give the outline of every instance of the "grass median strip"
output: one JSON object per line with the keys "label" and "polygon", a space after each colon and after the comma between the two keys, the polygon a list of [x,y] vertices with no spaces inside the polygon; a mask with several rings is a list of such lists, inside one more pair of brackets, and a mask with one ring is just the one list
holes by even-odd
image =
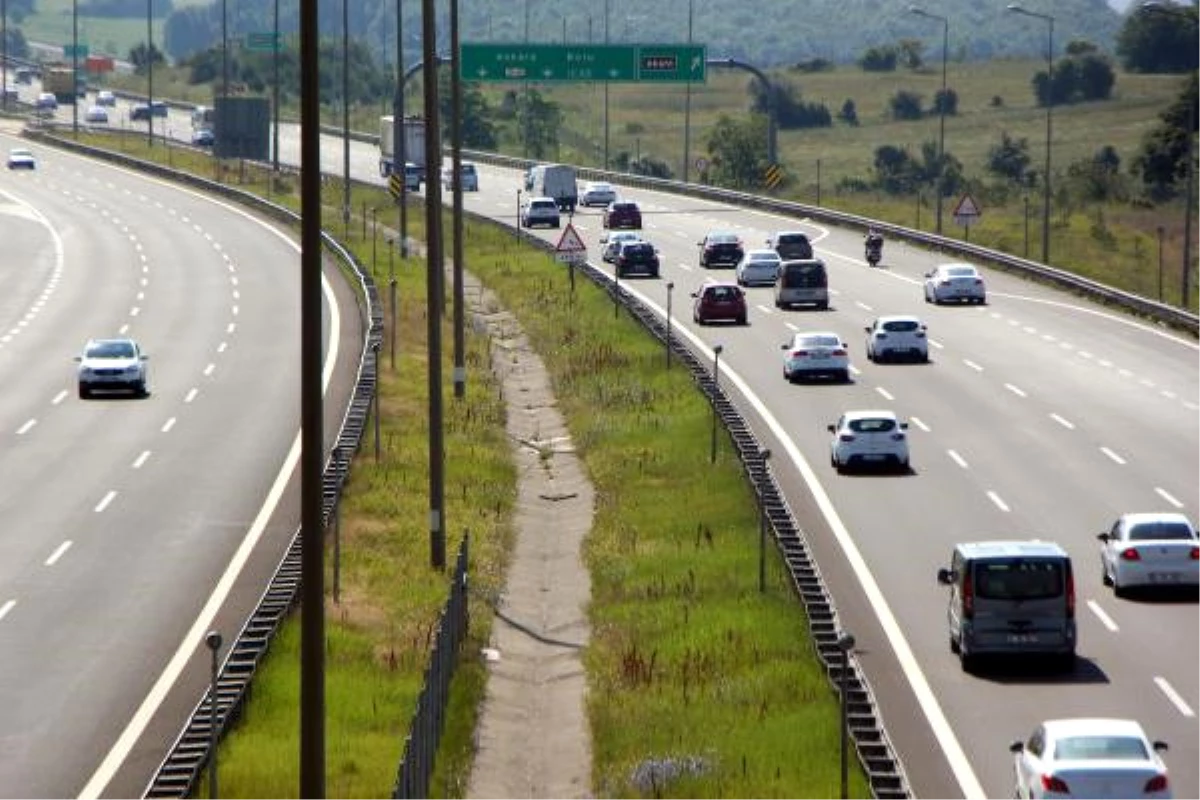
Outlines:
{"label": "grass median strip", "polygon": [[[838,703],[808,638],[806,619],[776,552],[769,552],[767,592],[758,591],[758,517],[755,499],[728,440],[722,440],[716,464],[709,464],[710,408],[681,366],[666,370],[661,346],[625,313],[614,320],[610,296],[583,279],[572,296],[564,267],[492,223],[466,221],[466,266],[518,318],[550,373],[560,407],[598,495],[595,521],[584,556],[593,578],[592,643],[586,655],[594,759],[592,792],[598,796],[834,796],[839,786]],[[425,271],[423,261],[395,259],[400,305],[396,369],[381,352],[381,461],[367,444],[356,457],[341,508],[341,598],[327,605],[327,786],[330,796],[382,796],[390,793],[438,611],[446,599],[446,577],[428,565]],[[490,599],[503,588],[517,480],[503,426],[505,407],[489,368],[488,341],[468,328],[466,400],[456,402],[446,386],[446,527],[453,554],[465,529],[472,533],[472,631],[456,680],[432,794],[462,797],[469,777],[475,720],[487,676],[478,654],[490,635]],[[295,796],[298,786],[298,624],[287,622],[255,681],[247,711],[218,753],[222,792],[230,796]],[[347,245],[376,272],[386,312],[389,257],[374,232],[352,221]],[[354,198],[371,208],[390,208],[390,199],[380,190],[358,188]],[[172,152],[177,167],[214,175],[212,163],[187,164],[191,153]],[[853,764],[851,795],[870,796],[865,777]],[[329,186],[331,208],[340,205],[340,186]],[[295,198],[286,199],[276,181],[273,199],[295,206]],[[410,233],[420,238],[421,219],[414,213]],[[116,146],[131,154],[145,143]],[[448,347],[442,374],[452,375]],[[168,155],[158,146],[148,157]]]}

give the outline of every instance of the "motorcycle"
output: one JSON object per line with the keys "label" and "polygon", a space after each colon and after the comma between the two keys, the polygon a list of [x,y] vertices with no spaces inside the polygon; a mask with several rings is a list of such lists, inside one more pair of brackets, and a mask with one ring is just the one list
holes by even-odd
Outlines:
{"label": "motorcycle", "polygon": [[882,237],[868,237],[865,243],[865,256],[866,260],[871,267],[877,267],[881,261],[883,244]]}

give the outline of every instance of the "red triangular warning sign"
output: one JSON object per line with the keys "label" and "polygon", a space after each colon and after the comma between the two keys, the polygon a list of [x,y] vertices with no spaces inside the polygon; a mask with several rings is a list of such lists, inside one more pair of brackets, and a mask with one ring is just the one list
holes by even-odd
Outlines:
{"label": "red triangular warning sign", "polygon": [[972,197],[968,194],[964,194],[960,199],[952,214],[954,216],[965,216],[976,217],[981,216],[981,212],[978,206]]}
{"label": "red triangular warning sign", "polygon": [[555,248],[557,252],[585,252],[587,247],[571,223],[568,223],[561,236]]}

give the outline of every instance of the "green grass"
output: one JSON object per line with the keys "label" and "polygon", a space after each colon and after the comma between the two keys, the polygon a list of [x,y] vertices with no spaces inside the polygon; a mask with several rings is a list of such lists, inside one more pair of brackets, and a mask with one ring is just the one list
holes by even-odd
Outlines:
{"label": "green grass", "polygon": [[[838,785],[837,701],[808,640],[805,617],[774,549],[768,555],[768,591],[758,593],[758,519],[753,499],[730,445],[722,436],[717,464],[709,465],[710,409],[682,368],[664,369],[662,348],[624,313],[615,320],[608,296],[581,278],[572,298],[563,267],[490,223],[466,223],[467,266],[519,317],[552,375],[559,401],[597,492],[596,518],[585,549],[593,580],[592,643],[586,654],[594,754],[593,790],[611,796],[832,796]],[[427,565],[424,269],[415,261],[396,268],[403,308],[398,331],[403,350],[396,370],[381,370],[383,460],[375,465],[369,439],[356,459],[342,506],[343,597],[328,604],[328,790],[331,796],[381,796],[390,791],[425,657],[428,631],[446,595],[445,578]],[[447,517],[452,553],[464,528],[472,532],[473,629],[455,685],[432,795],[463,796],[469,772],[477,710],[487,675],[475,656],[490,632],[490,612],[480,599],[501,589],[509,549],[515,482],[498,388],[491,380],[481,337],[468,335],[468,401],[447,403]],[[298,625],[290,620],[258,675],[245,716],[219,753],[222,792],[228,796],[296,796]],[[652,761],[693,758],[705,765],[701,773],[639,789],[632,776]],[[349,243],[370,264],[371,247],[356,219]],[[208,175],[214,168],[177,151],[175,165]],[[865,776],[852,766],[852,796],[869,796]],[[383,195],[357,188],[356,203],[384,206]],[[329,208],[340,203],[340,186],[327,187]],[[145,149],[140,139],[121,147]],[[386,278],[386,256],[376,266]]]}

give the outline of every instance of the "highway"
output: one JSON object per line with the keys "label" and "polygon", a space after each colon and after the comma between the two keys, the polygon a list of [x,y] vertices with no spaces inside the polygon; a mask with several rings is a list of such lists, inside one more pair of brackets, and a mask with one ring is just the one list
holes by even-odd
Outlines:
{"label": "highway", "polygon": [[[773,455],[773,467],[821,564],[845,626],[858,639],[857,656],[877,696],[888,729],[917,796],[1009,796],[1012,790],[1011,740],[1025,737],[1039,720],[1059,716],[1129,716],[1140,720],[1151,736],[1171,743],[1167,757],[1175,796],[1200,796],[1200,737],[1194,712],[1200,700],[1198,607],[1193,597],[1116,599],[1101,583],[1096,535],[1126,510],[1183,510],[1195,521],[1200,503],[1200,374],[1196,342],[1055,290],[985,269],[990,303],[981,307],[934,307],[922,303],[921,275],[945,258],[891,241],[884,250],[884,269],[869,269],[861,259],[861,233],[636,188],[621,193],[643,205],[645,234],[661,251],[663,278],[624,284],[662,310],[672,281],[676,328],[711,358],[711,346],[722,344],[722,380],[737,388],[740,405]],[[992,538],[1043,538],[1063,544],[1075,561],[1080,660],[1070,676],[1031,668],[963,673],[947,645],[944,590],[935,581],[936,568],[947,565],[953,543]],[[809,232],[830,270],[833,304],[828,312],[776,310],[767,289],[750,289],[750,326],[698,328],[691,323],[688,293],[709,277],[732,278],[731,270],[707,273],[697,266],[697,242],[707,230],[732,230],[756,246],[775,230],[798,227]],[[909,475],[838,476],[828,465],[828,424],[847,408],[891,407],[910,420],[914,471]],[[793,330],[835,330],[850,346],[855,371],[850,385],[789,385],[781,376],[779,346]],[[862,328],[878,313],[920,313],[929,325],[932,364],[878,366],[865,360]],[[481,164],[481,192],[465,196],[466,209],[512,224],[520,174]],[[352,142],[351,171],[357,179],[378,181],[376,148]],[[601,229],[598,211],[581,211],[573,220],[597,262]],[[327,171],[341,173],[341,140],[325,137],[322,162]],[[293,125],[281,131],[281,160],[294,164],[298,145]]]}
{"label": "highway", "polygon": [[[299,248],[290,235],[243,210],[164,182],[37,145],[38,170],[0,173],[0,369],[7,388],[0,399],[0,511],[7,523],[0,545],[0,797],[78,797],[112,751],[117,752],[94,791],[101,792],[123,764],[137,767],[108,788],[114,796],[138,795],[207,681],[208,654],[199,640],[211,626],[232,637],[297,527],[299,515],[293,471],[299,451]],[[150,397],[83,400],[76,396],[73,360],[89,337],[133,335],[150,355]],[[327,383],[346,384],[362,343],[358,313],[345,288],[329,282],[326,287]],[[328,433],[341,416],[346,391],[331,392]],[[0,150],[21,143],[8,124],[0,133]],[[180,692],[160,715],[160,706],[173,686]]]}

